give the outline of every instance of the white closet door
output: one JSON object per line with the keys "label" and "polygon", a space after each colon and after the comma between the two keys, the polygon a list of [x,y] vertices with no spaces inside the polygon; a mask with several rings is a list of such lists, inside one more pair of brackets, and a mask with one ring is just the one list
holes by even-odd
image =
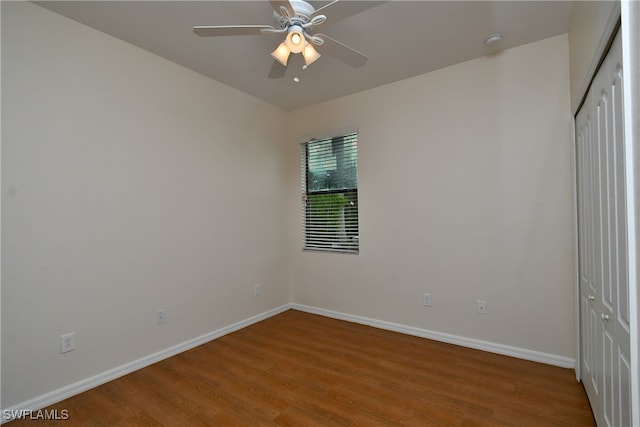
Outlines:
{"label": "white closet door", "polygon": [[598,424],[608,426],[630,426],[630,347],[627,260],[624,151],[622,84],[622,61],[620,36],[618,35],[594,80],[584,105],[576,117],[576,131],[578,182],[580,288],[581,358],[583,381]]}
{"label": "white closet door", "polygon": [[600,235],[598,227],[599,222],[598,195],[598,157],[595,148],[594,122],[591,105],[591,98],[589,95],[576,118],[577,167],[578,175],[578,213],[580,293],[581,352],[582,380],[590,400],[593,411],[597,414],[602,412],[601,396],[602,372],[602,347],[599,339],[602,335],[603,328],[600,319],[598,303],[601,299],[599,295],[599,288],[595,280],[597,263],[596,240]]}

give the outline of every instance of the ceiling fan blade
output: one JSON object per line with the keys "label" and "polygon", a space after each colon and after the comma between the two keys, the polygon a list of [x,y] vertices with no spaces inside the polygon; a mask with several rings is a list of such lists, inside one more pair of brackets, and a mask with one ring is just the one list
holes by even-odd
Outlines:
{"label": "ceiling fan blade", "polygon": [[320,14],[327,15],[327,25],[329,25],[357,14],[386,2],[387,1],[347,1],[335,0],[314,11],[311,18]]}
{"label": "ceiling fan blade", "polygon": [[199,36],[205,37],[220,36],[256,35],[261,35],[263,29],[269,29],[273,31],[274,27],[267,25],[238,25],[234,26],[193,26],[193,32]]}
{"label": "ceiling fan blade", "polygon": [[291,17],[295,16],[295,12],[293,8],[288,0],[269,0],[270,3],[275,12],[279,15],[281,15],[280,8],[282,6],[284,6],[288,12],[290,17]]}
{"label": "ceiling fan blade", "polygon": [[273,79],[278,79],[284,77],[285,73],[286,73],[287,67],[278,62],[275,59],[268,75],[268,78]]}
{"label": "ceiling fan blade", "polygon": [[368,56],[356,50],[351,48],[336,40],[323,34],[314,34],[324,40],[324,44],[318,47],[318,49],[338,59],[355,68],[359,67],[365,64],[368,59]]}

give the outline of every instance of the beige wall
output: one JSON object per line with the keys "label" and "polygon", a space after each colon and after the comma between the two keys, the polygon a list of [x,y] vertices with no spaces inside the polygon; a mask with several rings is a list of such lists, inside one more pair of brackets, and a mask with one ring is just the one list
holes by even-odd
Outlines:
{"label": "beige wall", "polygon": [[593,75],[597,62],[601,56],[608,40],[607,26],[612,24],[612,16],[619,16],[620,6],[620,1],[608,0],[610,1],[577,1],[573,5],[570,21],[569,41],[570,51],[570,89],[572,112],[576,111],[585,93],[590,79]]}
{"label": "beige wall", "polygon": [[[2,407],[5,408],[257,314],[289,301],[284,269],[283,162],[280,139],[283,116],[282,111],[154,55],[26,2],[2,2]],[[60,355],[58,335],[75,331],[77,351]],[[156,309],[167,309],[167,325],[155,326]],[[264,284],[263,296],[253,297],[253,284]]]}
{"label": "beige wall", "polygon": [[[293,140],[288,148],[289,252],[293,302],[572,358],[575,354],[571,183],[568,39],[562,35],[409,79],[294,112],[289,116],[298,136],[355,126],[359,127],[359,159],[360,255],[347,255],[301,252],[299,147]],[[475,314],[477,299],[487,300],[487,316]],[[422,307],[422,292],[431,292],[433,307]]]}

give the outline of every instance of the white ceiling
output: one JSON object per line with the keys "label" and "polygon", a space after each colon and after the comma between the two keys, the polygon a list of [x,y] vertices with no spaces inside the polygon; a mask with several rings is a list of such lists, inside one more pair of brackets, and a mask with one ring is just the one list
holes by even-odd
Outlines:
{"label": "white ceiling", "polygon": [[[272,24],[272,8],[267,1],[233,1],[44,1],[37,4],[140,47],[286,110],[292,110],[421,74],[516,46],[567,32],[572,2],[561,1],[395,1],[381,2],[363,12],[331,25],[331,7],[326,10],[327,22],[320,27],[322,32],[369,56],[368,62],[356,70],[327,54],[303,71],[300,55],[292,55],[287,73],[283,79],[271,79],[267,77],[273,61],[269,54],[284,37],[279,35],[213,37],[198,37],[191,31],[194,25]],[[504,33],[504,41],[493,50],[484,46],[484,39],[493,32]],[[310,1],[317,9],[328,1]],[[300,83],[293,82],[293,77],[299,77]]]}

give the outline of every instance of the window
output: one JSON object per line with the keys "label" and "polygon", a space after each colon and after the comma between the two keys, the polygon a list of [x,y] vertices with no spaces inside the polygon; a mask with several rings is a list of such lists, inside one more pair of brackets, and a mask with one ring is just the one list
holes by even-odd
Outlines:
{"label": "window", "polygon": [[352,253],[359,253],[357,159],[357,133],[351,133],[346,135],[322,139],[314,139],[302,144],[302,203],[304,223],[304,249],[309,250]]}

